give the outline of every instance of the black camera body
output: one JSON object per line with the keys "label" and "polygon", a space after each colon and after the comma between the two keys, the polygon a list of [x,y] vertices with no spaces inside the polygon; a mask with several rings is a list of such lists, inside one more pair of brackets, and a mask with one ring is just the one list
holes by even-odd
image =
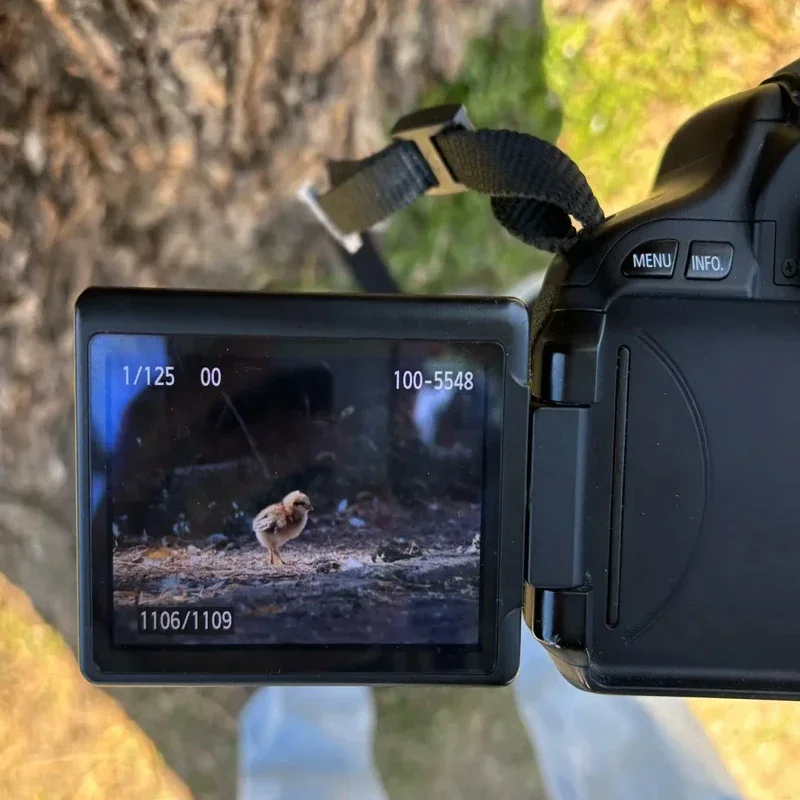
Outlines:
{"label": "black camera body", "polygon": [[[569,682],[602,692],[800,697],[800,639],[797,629],[800,496],[796,471],[800,426],[794,424],[800,380],[795,351],[800,344],[800,126],[796,78],[789,72],[702,111],[678,130],[666,150],[651,197],[586,233],[551,265],[529,318],[513,301],[247,296],[92,290],[78,301],[76,326],[78,487],[82,637],[80,662],[87,677],[100,682],[508,682],[518,665],[520,614]],[[335,530],[351,545],[328,570],[382,570],[380,585],[391,584],[380,619],[360,600],[330,618],[302,617],[317,633],[294,622],[279,639],[271,633],[307,574],[266,560],[252,573],[259,547],[243,527],[220,555],[172,550],[180,536],[154,536],[154,524],[199,529],[224,502],[233,508],[224,524],[256,521],[256,510],[291,489],[323,496],[324,524],[315,517],[284,553],[305,553]],[[398,393],[416,391],[414,405],[390,398],[381,442],[341,467],[320,447],[299,465],[280,467],[283,452],[258,419],[264,407],[278,408],[275,425],[302,440],[335,421],[354,425],[352,394],[356,356]],[[225,607],[203,595],[184,606],[196,578],[164,566],[197,560],[199,574],[229,549],[248,576],[259,603],[250,603],[236,578]],[[402,557],[419,565],[416,573],[384,562],[385,547],[364,560],[359,531],[386,538],[381,508],[398,496],[397,518],[407,520]],[[246,514],[225,494],[226,476],[182,490],[192,469],[204,474],[235,462]],[[270,397],[307,367],[325,374],[319,402],[293,388],[277,406]],[[478,535],[480,556],[460,539],[434,540],[434,521],[459,528],[462,511]],[[371,478],[372,501],[347,482],[374,453],[382,479]],[[453,399],[455,432],[430,433],[444,407],[437,389]],[[150,403],[134,409],[130,387],[145,373]],[[420,458],[428,458],[418,492],[439,492],[444,501],[407,490]],[[156,454],[133,471],[122,463],[141,445]],[[163,426],[144,445],[135,418]],[[93,340],[114,335],[101,360],[93,361]],[[121,505],[146,494],[159,513]],[[156,362],[148,362],[140,343],[158,336]],[[269,492],[258,484],[258,470],[278,476]],[[108,425],[106,449],[97,446],[97,428]],[[185,511],[172,512],[168,493],[177,493]],[[196,395],[176,393],[183,381],[194,381]],[[361,503],[358,517],[344,518],[351,502]],[[361,626],[349,639],[342,618]],[[471,552],[470,573],[456,569]],[[372,385],[355,393],[365,405]]]}
{"label": "black camera body", "polygon": [[799,584],[796,570],[800,513],[796,460],[800,447],[796,397],[800,391],[800,366],[794,351],[800,343],[800,132],[795,86],[777,80],[709,107],[685,123],[668,145],[650,198],[612,218],[551,265],[534,315],[532,461],[526,619],[561,671],[574,684],[597,691],[790,697],[800,694]]}

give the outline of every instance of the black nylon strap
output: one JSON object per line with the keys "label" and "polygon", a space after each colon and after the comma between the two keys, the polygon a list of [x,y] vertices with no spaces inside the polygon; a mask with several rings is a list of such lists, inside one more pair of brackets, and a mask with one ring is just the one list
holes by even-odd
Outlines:
{"label": "black nylon strap", "polygon": [[[450,129],[436,135],[432,140],[455,180],[467,188],[490,196],[493,214],[510,233],[528,244],[547,251],[560,252],[568,249],[578,235],[570,217],[580,222],[584,229],[593,228],[603,220],[603,213],[582,172],[570,158],[555,146],[528,134],[506,131]],[[380,152],[360,162],[334,162],[329,166],[331,190],[317,199],[334,224],[344,233],[362,231],[397,212],[437,185],[436,177],[414,141],[396,141]]]}
{"label": "black nylon strap", "polygon": [[361,233],[362,245],[355,253],[349,252],[338,243],[334,242],[339,256],[345,263],[349,269],[354,279],[364,292],[376,294],[393,294],[400,293],[401,289],[382,258],[373,238],[367,233]]}
{"label": "black nylon strap", "polygon": [[318,203],[337,227],[345,234],[363,231],[386,219],[409,205],[436,184],[436,178],[415,144],[409,141],[397,141],[369,158],[354,162],[332,161],[327,165],[332,190],[318,197]]}

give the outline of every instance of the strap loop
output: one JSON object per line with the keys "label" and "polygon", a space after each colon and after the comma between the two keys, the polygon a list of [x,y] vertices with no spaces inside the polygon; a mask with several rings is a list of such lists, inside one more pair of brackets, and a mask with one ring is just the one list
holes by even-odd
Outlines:
{"label": "strap loop", "polygon": [[409,205],[425,193],[452,193],[466,188],[490,196],[493,215],[510,233],[527,244],[552,252],[563,252],[573,244],[578,235],[571,218],[579,221],[586,231],[603,222],[603,213],[584,175],[573,161],[556,146],[531,135],[509,131],[472,130],[463,107],[442,106],[408,115],[398,122],[393,132],[398,138],[388,147],[363,161],[335,162],[329,167],[331,190],[318,198],[318,204],[335,228],[344,234],[361,232]]}

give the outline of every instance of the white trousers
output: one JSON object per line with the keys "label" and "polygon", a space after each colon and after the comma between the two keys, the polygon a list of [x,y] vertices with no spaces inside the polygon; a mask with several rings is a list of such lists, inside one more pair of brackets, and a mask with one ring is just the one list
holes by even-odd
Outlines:
{"label": "white trousers", "polygon": [[[701,728],[682,700],[669,698],[614,697],[594,695],[575,689],[562,679],[545,652],[526,629],[522,631],[522,667],[513,687],[519,711],[532,742],[550,800],[741,800],[741,796]],[[238,800],[388,800],[372,760],[375,709],[371,691],[365,687],[270,687],[259,690],[244,709],[240,720]]]}

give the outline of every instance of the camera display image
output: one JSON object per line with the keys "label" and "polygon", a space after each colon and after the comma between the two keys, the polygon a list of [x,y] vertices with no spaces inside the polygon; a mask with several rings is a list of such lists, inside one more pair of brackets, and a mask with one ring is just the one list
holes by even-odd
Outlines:
{"label": "camera display image", "polygon": [[486,371],[503,357],[499,345],[376,340],[330,341],[235,337],[99,334],[90,341],[93,536],[105,535],[111,543],[114,645],[402,645],[478,647],[480,631],[481,545],[485,491],[484,448],[503,402]]}

